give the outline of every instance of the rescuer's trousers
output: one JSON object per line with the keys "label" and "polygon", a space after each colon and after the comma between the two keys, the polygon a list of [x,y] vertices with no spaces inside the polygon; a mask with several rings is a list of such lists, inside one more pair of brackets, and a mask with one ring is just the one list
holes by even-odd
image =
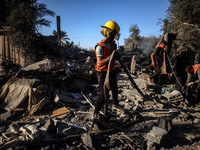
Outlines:
{"label": "rescuer's trousers", "polygon": [[150,79],[154,79],[154,82],[158,82],[157,79],[158,81],[158,77],[161,73],[161,70],[159,65],[157,65],[153,68],[155,69],[154,75],[153,73],[150,77]]}
{"label": "rescuer's trousers", "polygon": [[[103,72],[98,72],[97,70],[97,76],[99,87],[99,95],[97,100],[95,104],[95,110],[94,112],[98,114],[101,109],[102,105],[105,103],[104,92],[104,83],[107,71]],[[116,77],[116,73],[114,70],[110,72],[109,80],[110,86],[112,92],[112,96],[113,104],[118,105],[119,105],[118,98],[118,89]]]}

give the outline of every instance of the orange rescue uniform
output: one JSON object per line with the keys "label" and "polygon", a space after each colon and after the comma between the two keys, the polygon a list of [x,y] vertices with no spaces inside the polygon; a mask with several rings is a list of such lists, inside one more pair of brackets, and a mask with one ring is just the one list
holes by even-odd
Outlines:
{"label": "orange rescue uniform", "polygon": [[[103,59],[105,59],[111,55],[112,53],[106,46],[104,42],[99,42],[95,47],[95,49],[97,45],[102,46],[103,50]],[[96,63],[96,71],[102,72],[103,71],[107,71],[108,66],[108,62],[106,65],[100,66],[99,67]],[[114,60],[112,60],[110,68],[110,71],[114,70]],[[112,51],[114,51],[114,47],[115,41],[112,41]],[[95,50],[95,54],[97,58],[97,54]]]}

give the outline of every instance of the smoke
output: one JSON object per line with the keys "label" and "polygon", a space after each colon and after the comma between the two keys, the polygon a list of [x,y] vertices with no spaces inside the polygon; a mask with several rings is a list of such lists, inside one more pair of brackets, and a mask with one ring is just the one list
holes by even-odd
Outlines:
{"label": "smoke", "polygon": [[158,42],[159,42],[160,38],[153,36],[149,36],[151,37],[142,37],[141,40],[138,45],[141,50],[142,48],[143,53],[147,55],[150,54]]}

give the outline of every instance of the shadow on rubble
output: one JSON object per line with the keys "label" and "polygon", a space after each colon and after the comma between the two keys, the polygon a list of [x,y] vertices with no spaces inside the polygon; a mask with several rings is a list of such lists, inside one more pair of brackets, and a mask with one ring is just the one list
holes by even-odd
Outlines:
{"label": "shadow on rubble", "polygon": [[[164,140],[162,145],[160,145],[164,148],[168,149],[172,149],[177,146],[178,147],[184,147],[188,145],[190,147],[194,142],[198,142],[200,139],[200,130],[198,126],[185,124],[180,124],[178,125],[174,125],[172,126],[172,130],[169,132],[167,136]],[[162,147],[157,146],[158,149]]]}

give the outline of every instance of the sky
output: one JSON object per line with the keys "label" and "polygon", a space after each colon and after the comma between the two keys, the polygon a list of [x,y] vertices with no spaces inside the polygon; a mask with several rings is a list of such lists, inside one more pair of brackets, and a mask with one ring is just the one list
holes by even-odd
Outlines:
{"label": "sky", "polygon": [[113,21],[117,22],[120,27],[120,33],[121,35],[119,41],[117,41],[118,45],[124,45],[124,38],[128,38],[130,35],[129,29],[131,25],[137,24],[137,25],[140,30],[140,36],[145,36],[145,37],[162,35],[161,28],[161,24],[158,25],[159,19],[164,19],[167,15],[167,10],[169,6],[169,0],[39,0],[36,2],[42,3],[47,5],[47,8],[56,13],[54,17],[50,16],[46,16],[45,18],[51,21],[51,27],[47,27],[43,26],[39,31],[44,35],[52,35],[53,30],[57,30],[56,16],[60,16],[61,31],[62,30],[66,31],[69,39],[70,38],[69,42],[73,41],[75,45],[77,45],[83,48],[88,49],[95,46],[99,42],[103,39],[103,35],[100,32],[102,28],[101,25],[105,25],[107,21],[113,20]]}

